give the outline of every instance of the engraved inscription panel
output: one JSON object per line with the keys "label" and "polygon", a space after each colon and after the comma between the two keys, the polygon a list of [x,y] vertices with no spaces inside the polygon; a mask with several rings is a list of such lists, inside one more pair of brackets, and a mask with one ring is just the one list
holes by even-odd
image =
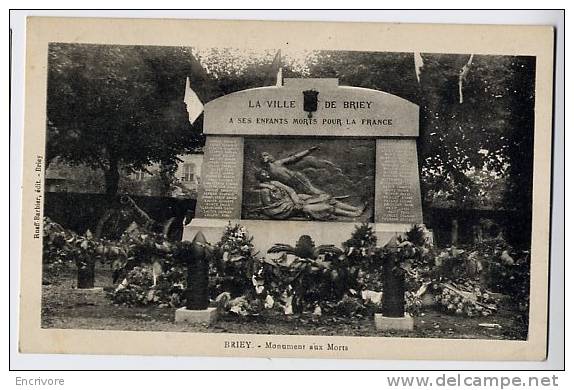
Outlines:
{"label": "engraved inscription panel", "polygon": [[[393,137],[418,136],[419,113],[417,105],[400,97],[376,90],[338,85],[337,79],[286,79],[283,87],[267,87],[250,89],[232,93],[211,101],[205,107],[204,133],[244,136],[306,136],[311,135],[333,137]],[[305,111],[304,94],[307,90],[317,93],[317,105],[312,112]]]}
{"label": "engraved inscription panel", "polygon": [[239,137],[219,137],[209,136],[206,141],[203,166],[204,170],[199,192],[197,213],[199,218],[211,218],[236,219],[240,218],[243,160],[243,139]]}
{"label": "engraved inscription panel", "polygon": [[417,158],[416,141],[412,139],[378,139],[377,144],[376,204],[375,221],[382,223],[396,223],[407,224],[422,223],[422,211]]}

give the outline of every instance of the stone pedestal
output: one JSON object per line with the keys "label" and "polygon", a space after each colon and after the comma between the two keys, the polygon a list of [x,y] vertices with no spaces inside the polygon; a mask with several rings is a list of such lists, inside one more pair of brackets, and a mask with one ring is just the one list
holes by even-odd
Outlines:
{"label": "stone pedestal", "polygon": [[412,331],[414,328],[414,321],[412,317],[407,313],[405,313],[404,317],[386,317],[379,313],[376,313],[374,317],[376,329],[380,331],[395,330],[405,330]]}
{"label": "stone pedestal", "polygon": [[[245,227],[252,237],[255,250],[263,254],[273,245],[279,243],[295,243],[302,234],[310,235],[314,241],[316,245],[326,245],[331,244],[339,246],[350,237],[359,222],[346,222],[328,223],[317,221],[285,221],[226,219],[217,219],[197,218],[184,228],[183,240],[191,241],[200,230],[204,234],[208,242],[215,243],[220,240],[225,228],[228,223],[238,223]],[[413,226],[408,224],[374,223],[373,228],[379,244],[383,245],[396,235],[407,232]]]}
{"label": "stone pedestal", "polygon": [[175,316],[175,322],[178,323],[186,322],[192,324],[205,324],[209,325],[213,323],[217,320],[218,313],[216,308],[208,308],[204,310],[190,310],[185,308],[176,309]]}

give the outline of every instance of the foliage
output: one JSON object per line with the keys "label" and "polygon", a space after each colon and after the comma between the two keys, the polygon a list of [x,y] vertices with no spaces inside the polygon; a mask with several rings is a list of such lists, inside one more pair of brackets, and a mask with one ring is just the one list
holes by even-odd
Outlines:
{"label": "foliage", "polygon": [[[422,295],[432,293],[438,306],[448,313],[472,317],[479,315],[487,316],[493,314],[497,309],[497,303],[492,294],[488,292],[483,280],[485,276],[484,267],[484,249],[471,251],[453,247],[440,250],[428,246],[425,229],[421,226],[415,226],[405,234],[406,238],[399,238],[397,248],[397,267],[404,271],[407,278],[406,310],[416,316],[422,309]],[[408,237],[419,244],[408,241]]]}
{"label": "foliage", "polygon": [[255,273],[257,269],[257,261],[252,242],[253,238],[249,236],[247,230],[242,226],[237,224],[233,226],[230,222],[226,227],[219,242],[214,246],[214,261],[212,264],[210,274],[210,288],[212,296],[216,296],[223,292],[230,292],[233,297],[236,297],[245,294],[253,289],[252,277]]}
{"label": "foliage", "polygon": [[355,263],[361,263],[373,254],[377,243],[377,238],[371,225],[367,223],[363,223],[363,224],[356,226],[354,231],[349,239],[341,244],[348,258]]}
{"label": "foliage", "polygon": [[58,275],[71,270],[74,266],[74,262],[69,254],[68,247],[69,245],[67,241],[70,237],[70,233],[58,224],[45,217],[43,228],[43,255],[42,259],[43,263],[43,284],[50,284]]}
{"label": "foliage", "polygon": [[43,261],[46,265],[47,276],[65,269],[67,265],[75,264],[78,270],[89,267],[93,267],[96,261],[112,265],[114,282],[122,282],[112,295],[113,302],[133,305],[156,304],[168,304],[173,306],[179,303],[185,286],[184,248],[186,243],[169,243],[164,236],[147,231],[134,223],[128,228],[119,241],[113,241],[94,238],[89,231],[82,237],[45,217],[44,224]]}
{"label": "foliage", "polygon": [[43,223],[43,264],[62,263],[70,259],[67,250],[68,240],[72,239],[73,232],[67,230],[57,223],[53,222],[50,218],[45,217]]}
{"label": "foliage", "polygon": [[[330,314],[338,315],[348,317],[359,315],[364,315],[369,314],[368,305],[359,297],[353,296],[349,294],[345,294],[340,300],[334,303],[325,305],[329,310]],[[373,312],[377,309],[373,309],[371,304],[371,312]]]}
{"label": "foliage", "polygon": [[428,247],[429,245],[428,238],[430,234],[428,230],[426,229],[424,225],[419,224],[415,224],[406,234],[406,241],[407,241],[418,247]]}
{"label": "foliage", "polygon": [[315,59],[315,53],[307,52],[302,56],[291,56],[282,54],[281,63],[273,64],[274,59],[277,54],[277,49],[264,49],[251,50],[227,48],[212,48],[206,49],[196,49],[194,53],[203,67],[207,70],[209,77],[216,87],[216,91],[221,94],[227,94],[250,88],[254,88],[276,84],[276,76],[279,65],[283,68],[284,77],[308,77],[308,68],[307,63]]}
{"label": "foliage", "polygon": [[350,288],[354,289],[358,291],[365,290],[382,291],[381,278],[381,271],[380,264],[375,254],[377,242],[377,238],[373,230],[372,225],[365,223],[356,226],[351,238],[341,244],[345,252],[346,261],[349,263],[349,278],[356,283],[351,283]]}
{"label": "foliage", "polygon": [[61,179],[65,177],[65,182],[62,188],[57,189],[57,191],[62,191],[78,193],[103,193],[105,190],[105,179],[102,171],[92,169],[88,166],[81,164],[74,166],[68,164],[59,157],[54,157],[46,168],[46,179],[53,178]]}
{"label": "foliage", "polygon": [[191,243],[187,241],[179,242],[170,242],[162,235],[150,232],[136,225],[132,224],[119,241],[126,249],[128,255],[125,261],[113,263],[114,275],[114,280],[121,282],[112,295],[112,299],[118,304],[139,305],[153,305],[177,307],[183,305],[183,294],[187,286],[187,268],[186,263],[189,257]]}
{"label": "foliage", "polygon": [[405,262],[405,268],[409,277],[410,290],[414,292],[418,285],[419,291],[415,295],[420,296],[427,292],[434,294],[437,304],[449,313],[470,316],[487,316],[493,314],[497,309],[498,304],[494,293],[500,293],[510,297],[516,305],[520,317],[524,322],[528,321],[529,284],[530,280],[530,264],[528,252],[516,252],[501,236],[493,239],[483,241],[467,248],[461,249],[453,247],[438,251],[434,248],[411,261]]}
{"label": "foliage", "polygon": [[[343,244],[344,252],[332,246],[315,247],[310,237],[303,237],[294,246],[278,245],[275,252],[281,254],[280,258],[260,257],[253,251],[252,238],[243,226],[230,224],[213,252],[214,275],[211,293],[212,302],[222,310],[239,316],[257,315],[271,311],[285,314],[312,313],[312,317],[326,315],[361,318],[380,311],[381,290],[367,290],[361,280],[350,278],[355,269],[381,279],[380,258],[392,250],[397,257],[396,266],[408,279],[405,310],[415,316],[424,312],[423,293],[434,294],[436,306],[446,314],[472,317],[492,315],[496,312],[498,301],[488,288],[502,282],[504,278],[494,279],[495,263],[516,271],[527,267],[527,257],[523,259],[501,238],[483,242],[471,248],[438,250],[429,247],[424,239],[427,235],[422,227],[415,226],[403,238],[399,237],[383,248],[377,248],[374,233],[367,225],[357,226],[353,236]],[[110,296],[114,303],[131,306],[181,307],[186,286],[186,247],[189,243],[168,243],[159,235],[155,235],[135,225],[131,227],[118,243],[109,243],[110,247],[121,246],[132,263],[131,268],[125,264],[126,276]],[[528,285],[522,282],[512,290],[512,282],[502,285],[507,293],[518,300],[518,307],[525,303],[517,318],[528,328],[528,292],[519,293],[521,287]],[[53,254],[62,248],[61,234],[52,234]],[[48,231],[61,232],[61,227],[47,223]],[[223,289],[228,286],[236,286],[233,295]],[[102,254],[113,252],[108,249],[98,251]]]}
{"label": "foliage", "polygon": [[[369,292],[376,296],[376,291],[371,291],[369,287],[381,290],[381,256],[387,255],[383,249],[376,247],[376,237],[370,225],[364,224],[356,227],[350,239],[343,243],[344,252],[332,245],[321,245],[316,247],[309,236],[301,236],[295,246],[284,244],[276,244],[267,253],[282,253],[279,258],[262,258],[262,269],[256,274],[260,286],[280,304],[286,313],[300,313],[306,310],[330,313],[340,313],[351,312],[362,315],[368,312],[373,312],[380,303],[380,294],[377,302],[363,293]],[[412,256],[411,247],[402,244],[398,251],[400,258]],[[414,303],[410,302],[409,310],[415,307]]]}
{"label": "foliage", "polygon": [[251,238],[243,226],[228,224],[220,241],[216,244],[214,262],[211,278],[212,288],[211,295],[215,296],[219,306],[225,309],[239,314],[256,313],[261,310],[280,309],[286,314],[299,313],[309,309],[321,313],[321,307],[324,303],[341,299],[347,290],[348,268],[341,250],[331,245],[315,246],[310,237],[303,235],[295,245],[277,244],[269,250],[269,254],[280,254],[280,256],[259,257],[254,252]]}
{"label": "foliage", "polygon": [[516,250],[500,237],[487,240],[474,245],[472,249],[479,254],[484,267],[484,271],[481,276],[481,281],[483,285],[490,290],[504,294],[512,298],[512,302],[516,307],[518,311],[518,319],[526,325],[526,330],[529,319],[530,285],[530,278],[531,258],[529,252]]}
{"label": "foliage", "polygon": [[220,305],[233,312],[240,314],[281,307],[285,313],[302,312],[304,306],[315,305],[321,297],[328,297],[334,292],[325,289],[327,281],[337,277],[337,272],[331,268],[331,264],[324,257],[333,246],[315,248],[310,238],[304,237],[293,247],[286,245],[277,245],[269,251],[284,254],[277,259],[261,258],[254,251],[251,237],[243,226],[228,224],[221,239],[215,246],[215,263],[211,274],[212,296],[216,296]]}
{"label": "foliage", "polygon": [[430,274],[434,279],[441,280],[454,280],[459,278],[474,279],[478,278],[483,267],[482,263],[477,257],[476,252],[469,253],[469,252],[455,247],[451,247],[440,252],[435,258],[435,265]]}
{"label": "foliage", "polygon": [[269,67],[273,59],[274,52],[270,50],[265,53],[265,57],[259,57],[239,55],[238,51],[227,48],[224,49],[212,48],[208,50],[198,53],[198,58],[204,68],[208,70],[209,74],[213,79],[219,90],[223,94],[227,94],[249,88],[264,86],[268,75],[264,70]]}
{"label": "foliage", "polygon": [[[498,303],[495,292],[509,295],[517,305],[519,317],[526,324],[528,320],[529,276],[529,254],[515,251],[500,237],[463,249],[453,247],[440,250],[430,247],[426,241],[427,233],[423,226],[415,226],[402,237],[395,237],[383,247],[377,247],[374,232],[368,225],[357,226],[350,239],[343,243],[344,251],[330,245],[316,246],[309,236],[302,236],[295,245],[277,244],[269,250],[271,256],[259,257],[252,244],[253,239],[243,226],[229,224],[212,252],[210,283],[210,297],[221,309],[240,315],[257,314],[267,310],[279,310],[286,314],[309,312],[319,315],[323,314],[359,316],[369,315],[380,310],[381,296],[382,256],[394,256],[395,266],[394,270],[406,276],[405,310],[416,316],[423,311],[423,294],[433,294],[437,306],[449,314],[469,316],[487,316],[496,312]],[[111,296],[114,303],[138,306],[153,305],[176,307],[182,305],[183,292],[187,286],[185,263],[189,256],[189,242],[169,243],[164,237],[132,224],[118,242],[96,240],[89,235],[79,236],[46,219],[45,223],[44,260],[48,265],[74,261],[80,267],[98,260],[111,263],[122,280]]]}
{"label": "foliage", "polygon": [[125,279],[116,289],[112,295],[113,302],[117,304],[124,304],[130,306],[136,306],[157,305],[161,307],[179,307],[183,305],[182,298],[185,287],[185,270],[181,267],[173,267],[156,276],[152,268],[148,266],[134,267],[127,275]]}
{"label": "foliage", "polygon": [[64,228],[45,216],[43,226],[43,260],[44,264],[69,264],[73,263],[79,268],[91,267],[98,261],[105,263],[126,257],[126,251],[122,246],[110,241],[98,239],[94,238],[89,229],[84,236],[77,234],[70,230]]}
{"label": "foliage", "polygon": [[177,162],[177,155],[193,150],[201,141],[199,134],[189,123],[183,97],[186,76],[193,76],[194,59],[188,48],[171,47],[99,45],[54,43],[49,46],[48,59],[47,155],[49,160],[58,155],[70,164],[84,164],[102,170],[105,176],[107,194],[117,193],[121,167],[129,172],[142,169],[154,162]]}
{"label": "foliage", "polygon": [[293,255],[285,254],[277,259],[265,259],[261,275],[270,294],[287,304],[286,312],[300,313],[306,310],[313,310],[317,305],[322,306],[325,302],[336,301],[342,298],[347,289],[347,270],[344,263],[340,262],[338,257],[331,255],[322,256],[316,259],[308,258],[303,258]]}
{"label": "foliage", "polygon": [[409,314],[414,317],[418,316],[422,313],[423,305],[421,297],[416,292],[410,291],[405,291],[405,312]]}
{"label": "foliage", "polygon": [[513,241],[528,241],[530,227],[534,125],[534,87],[535,57],[514,56],[474,55],[460,92],[458,84],[462,69],[469,59],[469,54],[438,54],[422,53],[423,65],[420,69],[419,81],[416,77],[414,55],[410,53],[383,53],[340,51],[318,51],[309,65],[309,77],[338,77],[341,84],[371,88],[395,94],[418,104],[421,109],[421,123],[418,145],[423,201],[427,204],[436,200],[457,207],[496,207],[501,205],[521,211],[524,227],[518,226],[511,232]]}
{"label": "foliage", "polygon": [[[528,295],[530,260],[529,252],[516,250],[501,237],[499,236],[475,244],[468,249],[476,253],[480,253],[480,257],[485,269],[485,274],[483,278],[484,283],[491,289],[513,295]],[[518,290],[524,290],[521,294]]]}
{"label": "foliage", "polygon": [[[500,175],[495,172],[484,170],[478,170],[473,168],[465,173],[471,184],[467,190],[454,187],[454,182],[450,181],[445,182],[439,186],[435,187],[431,185],[433,179],[440,180],[440,177],[436,177],[427,182],[428,190],[426,194],[426,201],[434,207],[448,208],[469,207],[480,209],[499,209],[507,207],[504,202],[505,195],[509,181],[507,176]],[[468,197],[462,204],[458,195],[463,191],[468,191]]]}
{"label": "foliage", "polygon": [[[446,55],[424,54],[420,78],[421,96],[421,137],[419,141],[419,157],[422,161],[424,176],[435,180],[425,181],[436,189],[449,188],[452,198],[459,207],[476,201],[478,188],[467,172],[484,169],[501,174],[507,174],[509,165],[520,164],[520,160],[532,159],[532,148],[525,142],[512,151],[508,147],[513,144],[514,133],[520,132],[527,138],[533,136],[533,110],[523,109],[534,90],[529,82],[517,89],[516,80],[526,78],[535,79],[529,68],[533,63],[533,58],[502,56],[475,56],[463,86],[464,100],[460,103],[460,92],[458,88],[458,80],[462,66],[468,59],[469,55]],[[521,125],[517,119],[523,114],[525,119]],[[521,63],[522,67],[516,66],[517,61]]]}
{"label": "foliage", "polygon": [[416,102],[418,89],[414,65],[413,53],[393,53],[350,51],[318,51],[309,66],[309,77],[333,77],[338,78],[341,85],[361,87],[376,89],[400,96],[408,100]]}
{"label": "foliage", "polygon": [[150,265],[156,263],[163,268],[168,268],[173,261],[172,254],[176,244],[170,242],[161,234],[151,232],[138,225],[134,222],[125,231],[118,242],[124,249],[126,256],[116,259],[112,263],[112,269],[114,273],[114,283],[124,277],[132,268],[146,264]]}
{"label": "foliage", "polygon": [[95,262],[99,261],[103,263],[126,257],[126,251],[119,245],[110,241],[95,238],[89,230],[82,236],[77,234],[70,230],[64,228],[58,224],[45,217],[43,228],[43,256],[42,260],[44,265],[43,283],[48,284],[60,274],[71,270],[71,265],[75,264],[77,270],[78,282],[77,288],[86,288],[93,287]]}
{"label": "foliage", "polygon": [[436,293],[435,298],[440,307],[449,313],[460,315],[465,315],[469,317],[474,317],[479,315],[488,316],[492,314],[497,308],[495,301],[491,295],[487,291],[480,287],[476,281],[462,279],[460,284],[450,283],[433,284],[433,289]]}

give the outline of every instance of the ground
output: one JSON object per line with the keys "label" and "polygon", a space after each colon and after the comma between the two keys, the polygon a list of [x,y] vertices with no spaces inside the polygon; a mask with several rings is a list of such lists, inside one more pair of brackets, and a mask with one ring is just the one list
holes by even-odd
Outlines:
{"label": "ground", "polygon": [[[225,314],[214,324],[209,326],[174,323],[175,308],[143,307],[130,307],[113,304],[107,292],[113,289],[111,271],[102,267],[97,267],[95,285],[106,288],[104,292],[83,292],[74,288],[76,282],[74,270],[63,272],[43,286],[42,328],[74,329],[129,330],[187,332],[235,333],[295,335],[382,336],[435,338],[480,339],[520,339],[523,327],[510,309],[510,302],[502,300],[500,309],[495,315],[485,318],[470,318],[454,316],[429,308],[424,310],[425,314],[415,317],[415,331],[375,331],[373,317],[346,317],[322,316],[316,319],[310,314],[287,316],[278,313],[266,315],[241,317],[233,314]],[[494,323],[501,326],[494,328],[479,326],[483,323]]]}

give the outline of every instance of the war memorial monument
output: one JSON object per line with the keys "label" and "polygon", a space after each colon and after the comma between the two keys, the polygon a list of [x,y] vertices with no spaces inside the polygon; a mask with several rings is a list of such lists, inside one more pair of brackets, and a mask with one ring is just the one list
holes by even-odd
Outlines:
{"label": "war memorial monument", "polygon": [[338,85],[338,79],[284,79],[284,85],[249,89],[230,94],[210,102],[205,106],[204,129],[206,140],[203,168],[195,219],[186,227],[183,239],[190,240],[201,230],[209,242],[217,242],[225,226],[230,222],[244,225],[254,238],[254,244],[261,254],[277,242],[295,243],[301,235],[308,235],[318,244],[340,245],[351,233],[356,225],[365,222],[372,223],[380,243],[385,243],[393,234],[407,231],[413,224],[422,223],[422,213],[416,142],[419,126],[419,106],[402,98],[376,90]]}

